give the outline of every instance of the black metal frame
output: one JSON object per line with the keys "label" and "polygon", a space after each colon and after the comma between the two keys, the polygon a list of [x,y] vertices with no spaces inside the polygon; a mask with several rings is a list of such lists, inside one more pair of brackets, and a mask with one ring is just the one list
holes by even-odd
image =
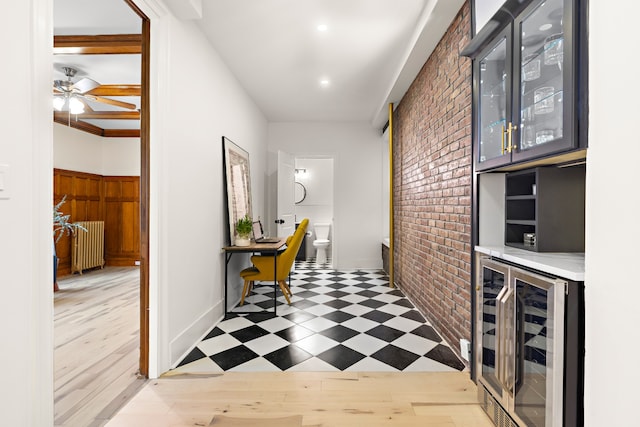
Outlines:
{"label": "black metal frame", "polygon": [[[234,253],[248,253],[255,252],[255,248],[251,248],[250,250],[244,251],[240,249],[235,249],[231,251],[225,249],[225,286],[224,305],[225,309],[224,316],[225,320],[229,318],[228,303],[228,265]],[[278,287],[277,276],[277,258],[280,248],[273,249],[261,249],[261,253],[265,253],[268,254],[273,253],[274,263],[274,281],[273,288],[274,286],[273,303],[273,317],[277,317],[277,291]],[[233,314],[256,314],[256,312],[233,312]]]}

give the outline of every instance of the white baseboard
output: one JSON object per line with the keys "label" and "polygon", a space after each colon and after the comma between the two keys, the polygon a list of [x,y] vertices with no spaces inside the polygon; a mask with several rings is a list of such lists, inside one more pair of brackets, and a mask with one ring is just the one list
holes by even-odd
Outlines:
{"label": "white baseboard", "polygon": [[211,329],[223,319],[224,314],[223,299],[205,312],[175,338],[170,343],[170,365],[172,369],[198,344]]}

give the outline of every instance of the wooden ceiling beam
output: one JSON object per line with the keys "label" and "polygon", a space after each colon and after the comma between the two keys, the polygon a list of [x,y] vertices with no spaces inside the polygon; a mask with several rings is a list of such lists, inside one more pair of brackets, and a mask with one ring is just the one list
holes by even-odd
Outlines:
{"label": "wooden ceiling beam", "polygon": [[92,119],[109,120],[140,120],[140,111],[94,111],[96,110],[89,112],[87,112],[77,115],[80,120]]}
{"label": "wooden ceiling beam", "polygon": [[62,35],[54,36],[54,54],[140,54],[142,50],[142,38],[141,34],[117,34],[113,35]]}
{"label": "wooden ceiling beam", "polygon": [[121,84],[119,85],[101,85],[94,89],[85,93],[88,94],[98,96],[141,96],[141,85],[127,85]]}
{"label": "wooden ceiling beam", "polygon": [[76,116],[72,116],[70,120],[67,112],[54,112],[54,122],[80,130],[89,133],[100,136],[103,136],[103,129],[99,127],[80,120],[76,120]]}
{"label": "wooden ceiling beam", "polygon": [[135,137],[140,138],[140,129],[103,129],[103,137],[128,137],[133,138]]}
{"label": "wooden ceiling beam", "polygon": [[77,120],[74,115],[69,122],[68,112],[54,112],[54,122],[67,126],[92,134],[103,137],[140,137],[140,129],[103,129],[99,127],[81,120]]}

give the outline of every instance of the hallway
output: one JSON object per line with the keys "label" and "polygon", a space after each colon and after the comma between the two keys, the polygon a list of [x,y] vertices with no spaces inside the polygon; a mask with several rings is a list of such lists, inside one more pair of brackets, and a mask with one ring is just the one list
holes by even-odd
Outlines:
{"label": "hallway", "polygon": [[277,302],[277,317],[273,317],[269,312],[273,310],[273,286],[265,283],[255,287],[243,306],[233,310],[252,313],[243,315],[234,314],[214,327],[171,373],[242,371],[296,371],[423,372],[464,370],[464,364],[399,289],[389,288],[387,275],[383,271],[363,270],[338,271],[298,261],[291,277],[293,297],[290,307],[279,292]]}

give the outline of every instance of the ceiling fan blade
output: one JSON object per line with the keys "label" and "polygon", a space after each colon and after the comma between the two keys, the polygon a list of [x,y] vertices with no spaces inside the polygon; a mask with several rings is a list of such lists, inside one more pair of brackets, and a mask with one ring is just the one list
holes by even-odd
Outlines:
{"label": "ceiling fan blade", "polygon": [[82,94],[98,87],[100,84],[94,80],[93,80],[89,78],[83,78],[77,82],[73,84],[73,89],[77,90],[78,92]]}
{"label": "ceiling fan blade", "polygon": [[94,109],[89,105],[90,104],[86,102],[84,103],[85,105],[85,112],[89,113],[94,112]]}
{"label": "ceiling fan blade", "polygon": [[83,95],[87,98],[94,101],[99,102],[132,110],[136,110],[136,105],[134,104],[121,101],[103,97],[90,95]]}

